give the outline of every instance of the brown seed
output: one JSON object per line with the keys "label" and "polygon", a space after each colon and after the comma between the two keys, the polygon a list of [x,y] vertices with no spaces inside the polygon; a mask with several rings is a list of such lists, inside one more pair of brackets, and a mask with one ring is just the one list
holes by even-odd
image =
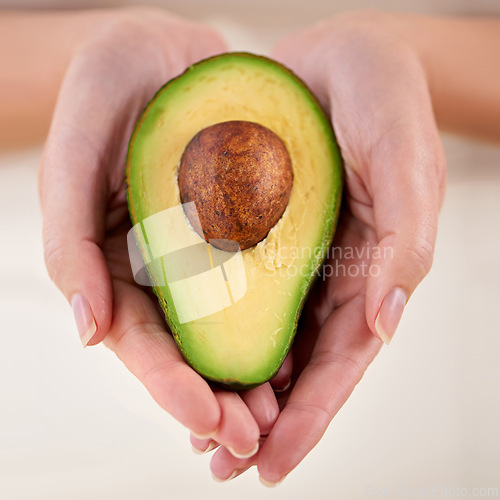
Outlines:
{"label": "brown seed", "polygon": [[208,241],[215,239],[232,241],[226,242],[212,242],[213,245],[224,250],[233,250],[235,241],[242,250],[251,247],[266,237],[269,231],[277,222],[287,206],[291,192],[293,175],[290,157],[284,143],[274,132],[263,126],[252,122],[240,121],[228,121],[211,126],[200,131],[188,144],[181,159],[178,178],[182,203],[195,202],[201,228],[196,222],[196,218],[187,210],[187,215],[194,229]]}

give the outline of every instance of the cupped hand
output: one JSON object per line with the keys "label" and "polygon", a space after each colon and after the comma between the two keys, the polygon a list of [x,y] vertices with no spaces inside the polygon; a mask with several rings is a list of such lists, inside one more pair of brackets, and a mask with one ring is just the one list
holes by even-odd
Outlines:
{"label": "cupped hand", "polygon": [[215,390],[183,361],[171,336],[167,333],[163,317],[150,293],[133,282],[125,239],[130,228],[125,193],[125,163],[128,141],[141,111],[160,86],[196,61],[225,50],[224,41],[210,29],[155,9],[136,8],[103,12],[91,35],[75,51],[61,87],[39,174],[45,256],[49,274],[73,307],[79,332],[84,345],[95,345],[103,340],[143,384],[160,405],[198,436],[214,438],[240,457],[255,453],[260,434],[268,431],[277,417],[278,408],[270,384],[243,395]]}
{"label": "cupped hand", "polygon": [[411,20],[377,13],[354,13],[332,18],[282,41],[275,50],[274,57],[292,69],[308,83],[330,114],[345,164],[346,178],[344,204],[334,242],[320,278],[309,296],[293,350],[293,373],[291,388],[279,396],[280,414],[256,456],[243,460],[237,459],[222,448],[216,451],[210,462],[214,476],[225,479],[238,474],[256,464],[263,482],[274,484],[282,480],[318,442],[332,419],[347,399],[382,345],[391,340],[409,297],[431,267],[439,213],[445,190],[445,162],[432,108],[424,62],[410,42]]}

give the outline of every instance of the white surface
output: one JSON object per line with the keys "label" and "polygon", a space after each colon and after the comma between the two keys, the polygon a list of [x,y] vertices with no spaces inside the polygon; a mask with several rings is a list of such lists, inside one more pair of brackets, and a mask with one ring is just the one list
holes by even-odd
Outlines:
{"label": "white surface", "polygon": [[0,156],[0,212],[3,224],[0,260],[0,305],[2,348],[0,352],[0,498],[5,500],[110,499],[255,499],[257,494],[265,498],[309,499],[314,487],[314,498],[364,499],[366,484],[371,488],[443,486],[500,487],[500,388],[498,304],[500,297],[500,148],[475,147],[462,141],[448,141],[449,189],[443,212],[434,268],[412,298],[394,342],[380,354],[319,445],[284,483],[270,492],[259,484],[254,470],[225,485],[212,482],[208,469],[208,458],[191,455],[187,431],[160,410],[139,384],[104,347],[81,349],[69,306],[48,279],[43,266],[35,172],[39,151]]}
{"label": "white surface", "polygon": [[[498,318],[500,291],[500,148],[480,146],[448,137],[446,144],[449,167],[449,188],[442,216],[434,268],[411,299],[394,342],[381,352],[354,393],[334,421],[321,443],[277,489],[267,490],[259,484],[254,470],[225,485],[212,482],[208,467],[209,458],[192,455],[186,430],[160,410],[138,383],[103,346],[82,350],[68,304],[47,278],[43,263],[35,172],[39,150],[0,156],[0,214],[3,227],[0,238],[0,320],[0,500],[217,499],[299,499],[303,498],[357,500],[380,488],[449,487],[500,487],[500,366],[500,328]],[[234,48],[248,48],[247,34],[221,17]],[[261,47],[268,46],[270,38],[264,32]],[[254,36],[252,48],[261,50]]]}

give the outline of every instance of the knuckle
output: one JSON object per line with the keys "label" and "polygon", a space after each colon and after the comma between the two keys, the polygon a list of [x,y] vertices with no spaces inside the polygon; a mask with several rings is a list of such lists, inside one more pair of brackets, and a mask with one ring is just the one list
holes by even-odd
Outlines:
{"label": "knuckle", "polygon": [[145,27],[147,19],[146,10],[140,7],[130,7],[119,9],[111,15],[105,16],[97,25],[91,36],[86,42],[82,44],[75,60],[79,58],[85,61],[91,60],[95,63],[107,64],[111,67],[116,67],[116,58],[120,56],[124,58],[127,54],[131,57],[130,49],[130,45],[142,40],[149,34]]}
{"label": "knuckle", "polygon": [[438,191],[439,205],[441,206],[444,200],[445,193],[447,180],[447,174],[446,161],[444,157],[438,161],[437,172]]}
{"label": "knuckle", "polygon": [[323,366],[332,368],[336,366],[342,366],[344,372],[350,372],[354,379],[360,380],[367,368],[367,364],[353,357],[336,351],[323,350],[317,352],[312,356],[310,364],[317,366]]}
{"label": "knuckle", "polygon": [[63,268],[63,264],[65,253],[62,247],[53,241],[48,241],[50,242],[46,242],[44,250],[44,258],[45,264],[50,278],[57,286],[60,281],[60,273]]}
{"label": "knuckle", "polygon": [[436,201],[437,211],[440,209],[444,200],[447,180],[447,163],[445,154],[441,140],[436,129],[435,132],[435,146],[433,151],[432,160],[433,158],[431,173],[434,183],[435,190],[433,192],[434,200]]}
{"label": "knuckle", "polygon": [[145,12],[144,9],[137,6],[132,6],[132,7],[120,9],[114,16],[108,18],[104,26],[105,31],[112,34],[128,36],[136,30],[144,16]]}
{"label": "knuckle", "polygon": [[413,246],[407,248],[407,252],[410,254],[410,258],[419,275],[423,277],[429,272],[432,266],[434,249],[433,245],[429,240],[424,240]]}
{"label": "knuckle", "polygon": [[303,413],[310,414],[313,418],[323,420],[328,424],[332,420],[334,415],[332,410],[320,404],[307,400],[299,400],[288,402],[286,407],[288,410],[292,410],[298,413]]}
{"label": "knuckle", "polygon": [[46,245],[44,253],[45,266],[49,274],[51,280],[55,283],[57,282],[57,277],[58,271],[61,266],[61,251],[53,245]]}

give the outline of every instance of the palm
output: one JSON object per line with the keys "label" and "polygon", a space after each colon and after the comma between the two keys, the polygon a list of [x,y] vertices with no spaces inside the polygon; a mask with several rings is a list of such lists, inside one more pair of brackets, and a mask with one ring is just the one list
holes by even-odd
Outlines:
{"label": "palm", "polygon": [[[357,218],[346,208],[341,215],[334,241],[323,267],[323,272],[313,288],[306,304],[294,346],[294,382],[298,379],[307,367],[316,363],[322,363],[321,357],[328,356],[332,362],[349,364],[357,368],[366,368],[377,352],[381,343],[374,338],[365,321],[365,308],[366,278],[370,270],[370,255],[376,243],[373,231]],[[357,344],[356,357],[349,349],[353,344]],[[328,351],[324,351],[321,345],[326,342],[330,345]]]}

